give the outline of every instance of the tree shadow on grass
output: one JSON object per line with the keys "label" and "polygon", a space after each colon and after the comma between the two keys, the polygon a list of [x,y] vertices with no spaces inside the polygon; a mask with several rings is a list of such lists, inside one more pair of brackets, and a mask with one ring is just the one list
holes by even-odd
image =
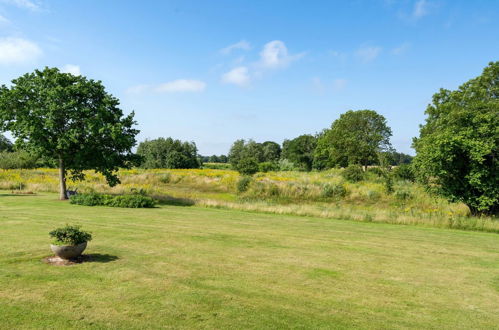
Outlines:
{"label": "tree shadow on grass", "polygon": [[152,196],[158,203],[160,205],[182,206],[191,206],[195,205],[195,201],[191,199],[185,198],[178,198],[166,195],[154,195],[156,196]]}
{"label": "tree shadow on grass", "polygon": [[81,256],[80,255],[81,261],[82,262],[91,262],[106,263],[115,261],[119,259],[119,257],[114,255],[106,254],[93,253],[91,254],[85,254]]}

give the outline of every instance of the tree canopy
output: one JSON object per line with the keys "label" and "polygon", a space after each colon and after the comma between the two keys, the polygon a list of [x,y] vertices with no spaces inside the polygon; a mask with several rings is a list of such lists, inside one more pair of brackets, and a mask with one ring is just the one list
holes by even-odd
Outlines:
{"label": "tree canopy", "polygon": [[11,141],[4,136],[0,134],[0,152],[8,151],[12,151],[13,147],[13,145]]}
{"label": "tree canopy", "polygon": [[414,139],[413,146],[417,153],[414,160],[414,165],[418,178],[430,188],[439,192],[452,201],[461,201],[468,205],[473,214],[482,213],[497,213],[499,209],[499,177],[498,156],[499,134],[499,62],[493,62],[486,67],[481,75],[461,85],[457,90],[453,91],[442,89],[433,96],[432,102],[426,109],[426,122],[420,129],[420,136]]}
{"label": "tree canopy", "polygon": [[13,80],[11,87],[0,86],[0,129],[10,131],[16,139],[16,144],[33,154],[41,155],[57,162],[60,172],[60,199],[66,199],[66,175],[69,174],[75,181],[84,179],[84,170],[94,170],[104,175],[111,186],[120,182],[115,172],[121,167],[130,167],[137,158],[131,151],[136,142],[135,137],[139,131],[135,128],[134,113],[125,116],[119,106],[119,100],[106,92],[101,82],[61,72],[56,68],[46,68],[42,70],[36,70]]}
{"label": "tree canopy", "polygon": [[302,170],[310,171],[312,168],[314,153],[317,143],[317,138],[312,135],[305,134],[291,140],[285,140],[283,143],[282,158],[288,160],[292,162]]}
{"label": "tree canopy", "polygon": [[326,168],[336,166],[340,166],[345,167],[350,164],[354,164],[366,166],[379,163],[379,153],[391,150],[390,139],[392,132],[388,126],[385,117],[372,110],[360,110],[354,111],[350,110],[345,113],[341,114],[340,118],[333,122],[331,128],[321,133],[318,139],[317,146],[314,155],[314,162],[318,168]]}
{"label": "tree canopy", "polygon": [[201,164],[198,156],[196,144],[193,142],[185,142],[170,137],[166,138],[160,138],[152,140],[147,140],[140,143],[137,150],[137,154],[142,157],[141,167],[146,168],[157,168],[180,169],[199,168]]}

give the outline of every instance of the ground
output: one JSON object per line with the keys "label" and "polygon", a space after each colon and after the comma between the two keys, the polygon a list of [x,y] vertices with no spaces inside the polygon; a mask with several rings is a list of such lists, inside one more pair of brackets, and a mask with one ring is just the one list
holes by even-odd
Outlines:
{"label": "ground", "polygon": [[[450,329],[499,328],[499,234],[305,217],[277,215],[189,206],[163,206],[153,209],[126,209],[76,206],[57,200],[57,195],[14,196],[0,193],[0,328],[118,328],[122,329],[181,328],[269,328],[445,328]],[[48,231],[67,223],[79,223],[94,236],[87,249],[91,261],[70,266],[52,266],[41,261],[50,255]]]}

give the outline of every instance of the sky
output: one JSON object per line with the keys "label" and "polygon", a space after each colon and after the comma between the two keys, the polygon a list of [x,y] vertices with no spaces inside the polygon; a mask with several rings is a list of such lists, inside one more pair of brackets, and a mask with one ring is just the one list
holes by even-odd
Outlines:
{"label": "sky", "polygon": [[385,116],[393,132],[392,144],[399,151],[412,154],[411,144],[425,118],[424,112],[433,95],[441,88],[453,89],[479,74],[489,62],[499,60],[499,1],[429,0],[302,1],[292,0],[129,1],[123,0],[0,0],[0,84],[9,84],[11,80],[25,73],[48,66],[102,81],[110,93],[119,98],[125,114],[134,111],[140,132],[138,141],[160,137],[170,137],[195,142],[201,155],[226,154],[235,139],[272,140],[278,142],[304,134],[315,134],[330,126],[343,113],[349,110],[372,109]]}

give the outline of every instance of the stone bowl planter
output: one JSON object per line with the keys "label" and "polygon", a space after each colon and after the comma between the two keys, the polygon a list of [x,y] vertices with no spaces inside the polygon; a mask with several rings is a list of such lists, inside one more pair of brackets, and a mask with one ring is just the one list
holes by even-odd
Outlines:
{"label": "stone bowl planter", "polygon": [[51,244],[51,249],[55,254],[57,256],[63,259],[73,259],[81,255],[84,250],[85,250],[87,246],[87,242],[85,242],[80,244],[72,246],[68,245],[55,245]]}

